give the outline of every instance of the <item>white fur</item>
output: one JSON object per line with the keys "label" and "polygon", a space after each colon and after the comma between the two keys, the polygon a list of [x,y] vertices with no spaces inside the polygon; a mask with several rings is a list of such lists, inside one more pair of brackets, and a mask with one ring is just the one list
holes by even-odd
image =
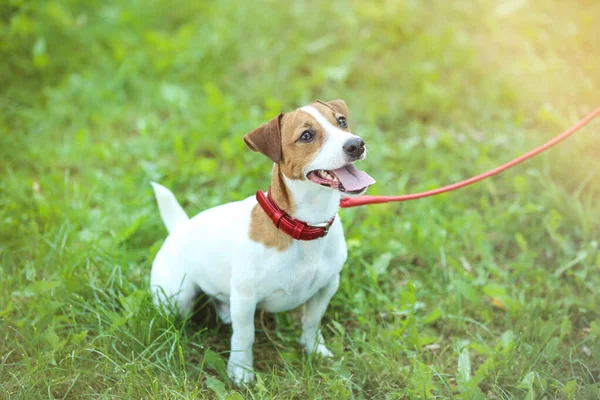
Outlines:
{"label": "white fur", "polygon": [[[328,119],[321,114],[317,109],[311,106],[305,106],[299,109],[309,114],[322,126],[326,133],[326,137],[324,145],[315,158],[306,168],[306,173],[315,170],[323,169],[330,170],[340,168],[349,163],[347,156],[343,151],[343,146],[350,138],[357,138],[357,136],[343,130],[331,124]],[[365,150],[361,159],[367,154]]]}
{"label": "white fur", "polygon": [[[307,181],[290,180],[286,178],[285,183],[294,200],[295,208],[292,217],[314,224],[324,222],[336,216],[327,236],[311,241],[293,241],[290,247],[281,252],[249,239],[251,211],[257,203],[254,195],[242,201],[225,204],[202,212],[191,219],[183,218],[185,214],[170,191],[157,184],[153,185],[163,220],[170,233],[155,258],[151,274],[151,289],[157,304],[174,304],[181,313],[186,313],[192,306],[195,296],[200,290],[215,298],[218,315],[226,323],[232,322],[233,331],[228,369],[229,376],[237,384],[250,382],[254,377],[252,369],[252,347],[254,340],[254,315],[256,308],[274,312],[286,311],[304,305],[301,342],[308,352],[331,356],[319,331],[320,321],[331,298],[338,288],[340,272],[347,257],[347,249],[340,219],[336,214],[339,206],[340,193]],[[317,157],[325,165],[324,152],[336,160],[333,144],[339,145],[338,153],[343,154],[339,133],[327,132],[332,136]],[[338,168],[331,163],[320,168]]]}
{"label": "white fur", "polygon": [[180,223],[189,219],[189,218],[181,206],[180,206],[172,192],[163,186],[155,182],[151,182],[158,202],[160,215],[166,226],[167,230],[169,233],[173,232]]}
{"label": "white fur", "polygon": [[[303,330],[301,342],[309,352],[315,351],[324,356],[330,356],[331,352],[325,347],[322,336],[318,331],[321,318],[338,285],[340,272],[347,256],[347,251],[342,226],[338,215],[326,237],[311,241],[295,241],[283,252],[268,248],[249,239],[248,235],[251,211],[257,202],[253,196],[242,201],[225,204],[205,211],[178,225],[176,230],[169,235],[154,260],[151,276],[151,288],[157,302],[165,304],[173,301],[181,313],[186,313],[190,308],[197,293],[201,290],[216,299],[220,317],[225,322],[233,322],[233,332],[228,370],[231,379],[236,383],[247,383],[253,379],[252,366],[252,346],[254,339],[254,312],[258,308],[273,312],[291,310],[304,304]],[[332,197],[340,198],[334,192],[321,189],[316,203],[299,207],[300,214],[309,214],[311,208],[321,211],[321,204],[333,204]],[[299,188],[292,185],[291,190],[295,198],[302,198]],[[163,203],[160,208],[170,206]],[[165,198],[158,197],[159,203]]]}
{"label": "white fur", "polygon": [[[330,220],[337,213],[341,196],[338,191],[317,185],[307,180],[292,180],[284,176],[284,180],[287,187],[293,192],[295,209],[293,214],[294,218],[301,220],[310,224],[319,224]],[[313,169],[306,171],[307,174]]]}

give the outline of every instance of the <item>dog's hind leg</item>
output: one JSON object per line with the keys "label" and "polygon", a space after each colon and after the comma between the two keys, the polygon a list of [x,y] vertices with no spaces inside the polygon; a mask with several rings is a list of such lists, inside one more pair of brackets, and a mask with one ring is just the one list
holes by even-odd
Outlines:
{"label": "dog's hind leg", "polygon": [[155,304],[162,309],[177,311],[181,316],[185,316],[192,310],[194,303],[199,291],[194,283],[182,273],[180,274],[176,273],[177,268],[170,268],[172,267],[161,263],[156,259],[152,270],[150,287]]}
{"label": "dog's hind leg", "polygon": [[192,310],[195,300],[198,294],[196,288],[191,285],[181,285],[178,287],[170,287],[167,285],[155,284],[151,286],[154,302],[159,308],[171,311],[175,311],[184,317]]}
{"label": "dog's hind leg", "polygon": [[232,320],[231,319],[230,308],[229,304],[226,303],[222,301],[218,300],[215,299],[214,302],[216,311],[221,321],[225,324],[231,324]]}

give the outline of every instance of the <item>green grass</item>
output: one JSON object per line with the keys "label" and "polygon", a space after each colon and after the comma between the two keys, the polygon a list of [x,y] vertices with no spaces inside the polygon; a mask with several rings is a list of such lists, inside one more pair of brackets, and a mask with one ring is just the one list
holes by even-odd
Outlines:
{"label": "green grass", "polygon": [[297,398],[594,399],[600,397],[600,201],[600,123],[596,122],[557,148],[502,175],[454,193],[408,203],[341,210],[350,252],[339,289],[324,318],[323,331],[336,359],[329,361],[308,358],[297,343],[299,328],[295,314],[257,315],[256,382],[251,388],[235,389],[224,374],[230,331],[202,313],[189,322],[163,317],[153,308],[147,289],[151,262],[166,235],[148,181],[155,180],[172,189],[189,214],[250,195],[269,183],[269,160],[245,149],[241,136],[275,114],[320,99],[344,98],[349,106],[351,127],[367,141],[371,155],[363,166],[377,181],[370,194],[408,193],[447,184],[494,167],[561,132],[599,104],[600,4],[596,1],[454,1],[246,2],[98,1],[10,1],[0,4],[0,391],[1,399],[68,398]]}

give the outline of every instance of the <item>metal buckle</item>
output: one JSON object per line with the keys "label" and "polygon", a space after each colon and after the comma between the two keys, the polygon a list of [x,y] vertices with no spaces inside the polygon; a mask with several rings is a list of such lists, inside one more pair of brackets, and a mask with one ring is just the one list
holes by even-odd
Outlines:
{"label": "metal buckle", "polygon": [[330,223],[328,222],[323,222],[325,223],[313,224],[306,224],[309,226],[315,228],[324,228],[324,231],[323,236],[325,236],[328,234],[330,227]]}

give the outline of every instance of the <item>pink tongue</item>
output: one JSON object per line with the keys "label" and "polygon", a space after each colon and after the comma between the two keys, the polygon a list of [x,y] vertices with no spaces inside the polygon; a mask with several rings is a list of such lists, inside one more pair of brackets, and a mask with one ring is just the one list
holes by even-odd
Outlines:
{"label": "pink tongue", "polygon": [[363,189],[377,182],[370,176],[366,173],[358,169],[352,164],[348,164],[347,166],[337,169],[331,171],[340,181],[344,187],[345,191],[354,191]]}

